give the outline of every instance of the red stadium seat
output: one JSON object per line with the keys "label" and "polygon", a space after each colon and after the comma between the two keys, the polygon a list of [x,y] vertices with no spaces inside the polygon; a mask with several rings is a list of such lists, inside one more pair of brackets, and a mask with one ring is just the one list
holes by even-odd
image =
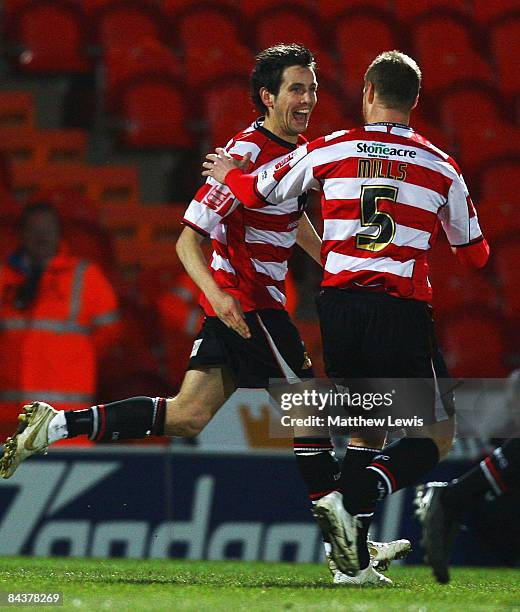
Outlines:
{"label": "red stadium seat", "polygon": [[182,214],[178,206],[163,204],[158,205],[133,203],[127,203],[122,205],[105,206],[101,212],[102,224],[109,232],[112,237],[118,267],[126,272],[129,279],[136,283],[140,274],[147,268],[160,268],[176,266],[179,270],[183,270],[175,253],[175,243],[182,229],[180,221]]}
{"label": "red stadium seat", "polygon": [[122,134],[123,143],[130,148],[142,148],[151,149],[172,147],[177,148],[189,148],[193,146],[193,137],[189,130],[187,101],[182,83],[168,78],[144,76],[124,85],[115,98],[115,106],[120,109],[125,123]]}
{"label": "red stadium seat", "polygon": [[[161,4],[163,12],[170,17],[175,17],[189,8],[193,8],[200,4],[200,0],[162,0]],[[218,6],[221,7],[228,8],[234,11],[237,11],[237,0],[218,0]],[[156,3],[157,3],[157,0],[149,0]]]}
{"label": "red stadium seat", "polygon": [[473,172],[475,178],[481,176],[482,169],[490,162],[497,158],[511,154],[519,148],[515,145],[520,141],[520,130],[506,122],[496,122],[498,123],[478,126],[473,132],[466,130],[460,134],[459,139],[460,148],[459,151],[460,163],[471,172]]}
{"label": "red stadium seat", "polygon": [[187,84],[195,89],[199,87],[203,89],[214,80],[225,79],[238,76],[245,78],[249,77],[254,61],[253,55],[249,49],[240,43],[230,40],[210,48],[194,46],[186,49],[184,56],[186,79]]}
{"label": "red stadium seat", "polygon": [[493,124],[501,120],[500,98],[498,92],[492,88],[470,81],[462,81],[442,93],[437,102],[442,126],[451,134],[457,136],[462,132],[478,123],[489,123]]}
{"label": "red stadium seat", "polygon": [[290,41],[300,43],[312,50],[320,46],[319,18],[316,13],[305,9],[297,4],[283,3],[285,4],[270,8],[261,13],[257,13],[252,22],[257,49],[265,49],[278,43]]}
{"label": "red stadium seat", "polygon": [[109,112],[115,110],[115,99],[118,89],[128,82],[142,75],[153,76],[160,76],[175,79],[181,78],[183,71],[179,58],[167,47],[157,40],[152,38],[142,38],[131,46],[124,47],[106,48],[104,57],[105,73],[105,107]]}
{"label": "red stadium seat", "polygon": [[214,3],[200,2],[178,13],[175,18],[175,29],[176,41],[180,46],[184,57],[186,81],[191,86],[199,86],[228,75],[239,75],[246,76],[250,74],[253,58],[250,50],[243,43],[240,28],[240,17],[238,13],[224,6],[220,6]]}
{"label": "red stadium seat", "polygon": [[433,303],[435,319],[444,319],[449,315],[454,315],[469,304],[492,309],[496,308],[498,304],[497,290],[487,278],[486,270],[476,270],[463,265],[452,252],[445,238],[441,238],[434,246],[429,257],[429,277],[433,290]]}
{"label": "red stadium seat", "polygon": [[512,320],[516,320],[517,325],[520,320],[519,306],[520,302],[520,276],[517,263],[520,256],[520,244],[518,241],[518,234],[511,234],[509,238],[500,242],[494,246],[492,262],[497,276],[501,292],[502,300],[502,310],[505,316]]}
{"label": "red stadium seat", "polygon": [[478,204],[477,212],[479,217],[479,223],[493,251],[495,243],[506,235],[516,232],[520,237],[520,217],[517,204],[513,200],[517,192],[512,189],[510,196],[505,199],[495,197],[488,199],[481,199]]}
{"label": "red stadium seat", "polygon": [[445,356],[448,368],[453,376],[469,378],[498,378],[507,376],[507,369],[504,364],[504,358],[506,350],[503,325],[501,320],[491,311],[467,307],[445,322],[441,329],[440,344]]}
{"label": "red stadium seat", "polygon": [[130,166],[116,166],[112,165],[94,166],[78,163],[51,163],[44,165],[34,164],[30,162],[21,161],[12,164],[13,174],[13,187],[20,197],[27,197],[42,189],[65,188],[76,190],[94,200],[110,203],[123,200],[138,199],[138,179],[136,167]]}
{"label": "red stadium seat", "polygon": [[[240,12],[247,17],[252,17],[255,15],[268,9],[281,6],[279,0],[239,0]],[[291,0],[291,4],[297,5],[305,10],[313,10],[315,3],[313,0]],[[285,43],[290,39],[284,39]]]}
{"label": "red stadium seat", "polygon": [[347,95],[358,103],[363,82],[363,76],[369,64],[382,51],[399,48],[399,37],[397,27],[389,14],[368,10],[361,10],[344,13],[335,23],[334,38],[335,47],[339,56],[342,84]]}
{"label": "red stadium seat", "polygon": [[158,6],[152,2],[144,0],[86,0],[85,5],[86,12],[90,12],[93,32],[93,42],[103,48],[112,47],[125,47],[136,43],[143,38],[153,38],[157,40],[166,40],[165,20]]}
{"label": "red stadium seat", "polygon": [[489,83],[492,82],[493,76],[491,68],[479,51],[479,43],[476,31],[472,27],[471,22],[465,19],[455,12],[447,11],[434,11],[421,16],[409,25],[416,57],[423,73],[423,88],[426,93],[437,92],[460,80],[468,77],[470,67],[471,79]]}
{"label": "red stadium seat", "polygon": [[83,161],[86,155],[87,139],[86,131],[78,130],[23,130],[16,127],[0,128],[0,150],[12,160],[29,160],[35,163],[44,163],[60,161]]}
{"label": "red stadium seat", "polygon": [[490,47],[498,69],[498,81],[501,92],[514,95],[520,93],[520,72],[518,64],[518,42],[520,39],[520,10],[518,10],[519,5],[517,2],[517,11],[504,15],[499,21],[490,26],[489,35]]}
{"label": "red stadium seat", "polygon": [[509,12],[519,9],[518,0],[472,0],[474,19],[479,23],[486,25],[492,20],[497,19]]}
{"label": "red stadium seat", "polygon": [[481,183],[480,192],[483,200],[499,200],[514,207],[517,212],[518,208],[517,195],[520,192],[520,157],[516,156],[504,157],[504,158],[495,160],[484,167],[480,174]]}
{"label": "red stadium seat", "polygon": [[349,129],[354,126],[351,119],[347,118],[344,112],[345,103],[341,95],[330,90],[318,89],[318,103],[313,111],[305,138],[312,139],[343,129]]}
{"label": "red stadium seat", "polygon": [[0,127],[11,127],[15,126],[18,128],[32,128],[35,123],[35,104],[33,94],[29,92],[15,91],[0,91]]}
{"label": "red stadium seat", "polygon": [[[237,133],[253,122],[258,113],[249,97],[249,85],[247,80],[231,79],[226,82],[217,82],[214,86],[206,88],[205,95],[205,117],[208,123],[211,146],[223,146]],[[233,106],[229,105],[229,100],[233,100]]]}
{"label": "red stadium seat", "polygon": [[448,9],[451,11],[456,11],[468,17],[470,16],[470,8],[467,0],[428,0],[428,2],[417,2],[417,0],[394,0],[394,9],[396,17],[403,22],[409,21],[433,9]]}
{"label": "red stadium seat", "polygon": [[459,142],[459,162],[470,171],[475,171],[479,165],[493,158],[514,152],[517,148],[517,144],[520,134],[518,130],[508,122],[502,119],[496,96],[488,90],[474,85],[467,85],[461,84],[442,95],[439,103],[441,122],[452,137]]}
{"label": "red stadium seat", "polygon": [[231,41],[238,43],[242,42],[240,30],[240,17],[238,13],[230,9],[211,2],[199,2],[176,15],[175,21],[177,41],[184,50],[193,47],[205,47],[209,50],[214,47],[224,46]]}
{"label": "red stadium seat", "polygon": [[27,72],[64,73],[84,73],[89,71],[91,66],[85,54],[85,35],[84,28],[85,18],[80,5],[72,0],[39,0],[20,4],[10,15],[5,28],[7,39],[18,45],[20,50],[16,58],[17,67]]}
{"label": "red stadium seat", "polygon": [[381,10],[389,12],[393,11],[393,0],[317,0],[318,10],[322,18],[331,21],[346,11],[349,11],[355,9],[374,9],[378,14]]}

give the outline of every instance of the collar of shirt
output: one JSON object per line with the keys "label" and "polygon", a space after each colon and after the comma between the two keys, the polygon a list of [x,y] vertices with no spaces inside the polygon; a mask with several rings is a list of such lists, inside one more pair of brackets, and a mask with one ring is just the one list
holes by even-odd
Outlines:
{"label": "collar of shirt", "polygon": [[377,125],[393,127],[399,127],[412,130],[411,126],[409,125],[396,122],[375,122],[371,123],[365,124],[365,126],[372,126]]}

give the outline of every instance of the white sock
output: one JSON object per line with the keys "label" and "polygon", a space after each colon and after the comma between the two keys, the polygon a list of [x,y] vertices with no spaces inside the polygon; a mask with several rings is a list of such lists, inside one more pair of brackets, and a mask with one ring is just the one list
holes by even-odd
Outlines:
{"label": "white sock", "polygon": [[62,410],[57,413],[49,423],[48,428],[48,439],[49,445],[60,440],[68,438],[68,432],[67,425],[65,417],[65,412]]}

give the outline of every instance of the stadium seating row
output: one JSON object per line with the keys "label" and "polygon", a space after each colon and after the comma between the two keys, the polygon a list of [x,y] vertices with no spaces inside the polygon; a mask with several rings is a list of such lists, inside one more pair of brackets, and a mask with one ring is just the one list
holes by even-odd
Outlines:
{"label": "stadium seating row", "polygon": [[[439,125],[446,127],[444,132],[419,109],[414,113],[413,123],[417,130],[445,150],[452,152],[461,165],[482,215],[491,238],[518,227],[512,195],[520,186],[518,182],[519,159],[517,153],[518,129],[505,121],[496,96],[488,90],[481,91],[469,83],[458,85],[438,99]],[[34,125],[34,101],[30,93],[0,92],[0,150],[11,162],[11,168],[1,173],[4,179],[17,195],[26,195],[46,187],[66,186],[73,187],[103,202],[138,199],[138,178],[134,168],[107,165],[100,169],[85,165],[86,133],[80,130],[35,130]],[[229,83],[220,82],[208,89],[204,100],[205,114],[209,127],[209,141],[205,147],[226,142],[230,134],[235,133],[255,117],[249,101],[246,85],[242,80]],[[309,132],[311,138],[343,126],[348,127],[355,124],[355,120],[345,115],[339,97],[324,88],[320,94]],[[161,138],[171,146],[182,141],[173,127],[166,131],[164,122],[147,123],[143,118],[143,130],[137,130],[137,116],[131,124],[136,143],[158,144]],[[173,122],[181,123],[185,133],[190,122],[173,105],[165,107],[163,99],[158,95],[148,97],[147,101],[155,119],[171,116]],[[500,215],[493,214],[494,205],[500,210]],[[233,105],[228,104],[229,99],[235,100]]]}
{"label": "stadium seating row", "polygon": [[126,47],[144,38],[153,38],[179,51],[178,64],[184,64],[186,78],[201,81],[218,74],[218,65],[231,64],[232,70],[249,70],[251,51],[264,48],[282,40],[299,41],[321,54],[324,66],[334,66],[330,53],[339,59],[339,71],[324,70],[335,81],[337,74],[344,75],[346,90],[358,88],[364,67],[382,49],[400,48],[415,55],[423,67],[426,91],[433,91],[467,75],[469,65],[474,79],[492,83],[497,79],[501,90],[509,94],[518,94],[520,84],[514,55],[509,41],[519,38],[520,14],[505,3],[483,30],[470,13],[460,9],[468,3],[439,2],[437,10],[432,3],[414,3],[428,10],[412,10],[413,2],[397,2],[395,14],[391,9],[394,3],[376,7],[359,2],[351,5],[343,2],[320,3],[317,7],[309,3],[298,2],[259,4],[246,27],[239,8],[226,3],[198,2],[181,7],[175,2],[160,5],[150,0],[86,0],[82,3],[71,0],[11,0],[6,3],[4,33],[11,46],[13,57],[21,70],[39,72],[87,72],[92,69],[95,57],[105,49]]}

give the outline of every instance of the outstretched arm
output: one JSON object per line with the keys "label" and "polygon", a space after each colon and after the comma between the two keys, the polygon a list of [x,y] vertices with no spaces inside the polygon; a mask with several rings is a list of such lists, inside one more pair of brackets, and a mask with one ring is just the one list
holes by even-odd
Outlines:
{"label": "outstretched arm", "polygon": [[176,251],[187,272],[207,298],[218,317],[229,327],[245,338],[250,338],[251,334],[245,320],[241,305],[238,300],[220,288],[215,281],[208,269],[206,259],[200,245],[204,237],[190,227],[185,227],[182,232],[176,244]]}
{"label": "outstretched arm", "polygon": [[312,164],[312,153],[308,152],[307,145],[302,145],[288,155],[280,157],[261,167],[256,175],[242,173],[240,169],[236,168],[233,158],[223,149],[216,149],[215,153],[207,155],[202,174],[228,186],[234,194],[246,207],[254,208],[281,203],[289,199],[297,197],[310,189],[320,189],[320,183],[315,179]]}

